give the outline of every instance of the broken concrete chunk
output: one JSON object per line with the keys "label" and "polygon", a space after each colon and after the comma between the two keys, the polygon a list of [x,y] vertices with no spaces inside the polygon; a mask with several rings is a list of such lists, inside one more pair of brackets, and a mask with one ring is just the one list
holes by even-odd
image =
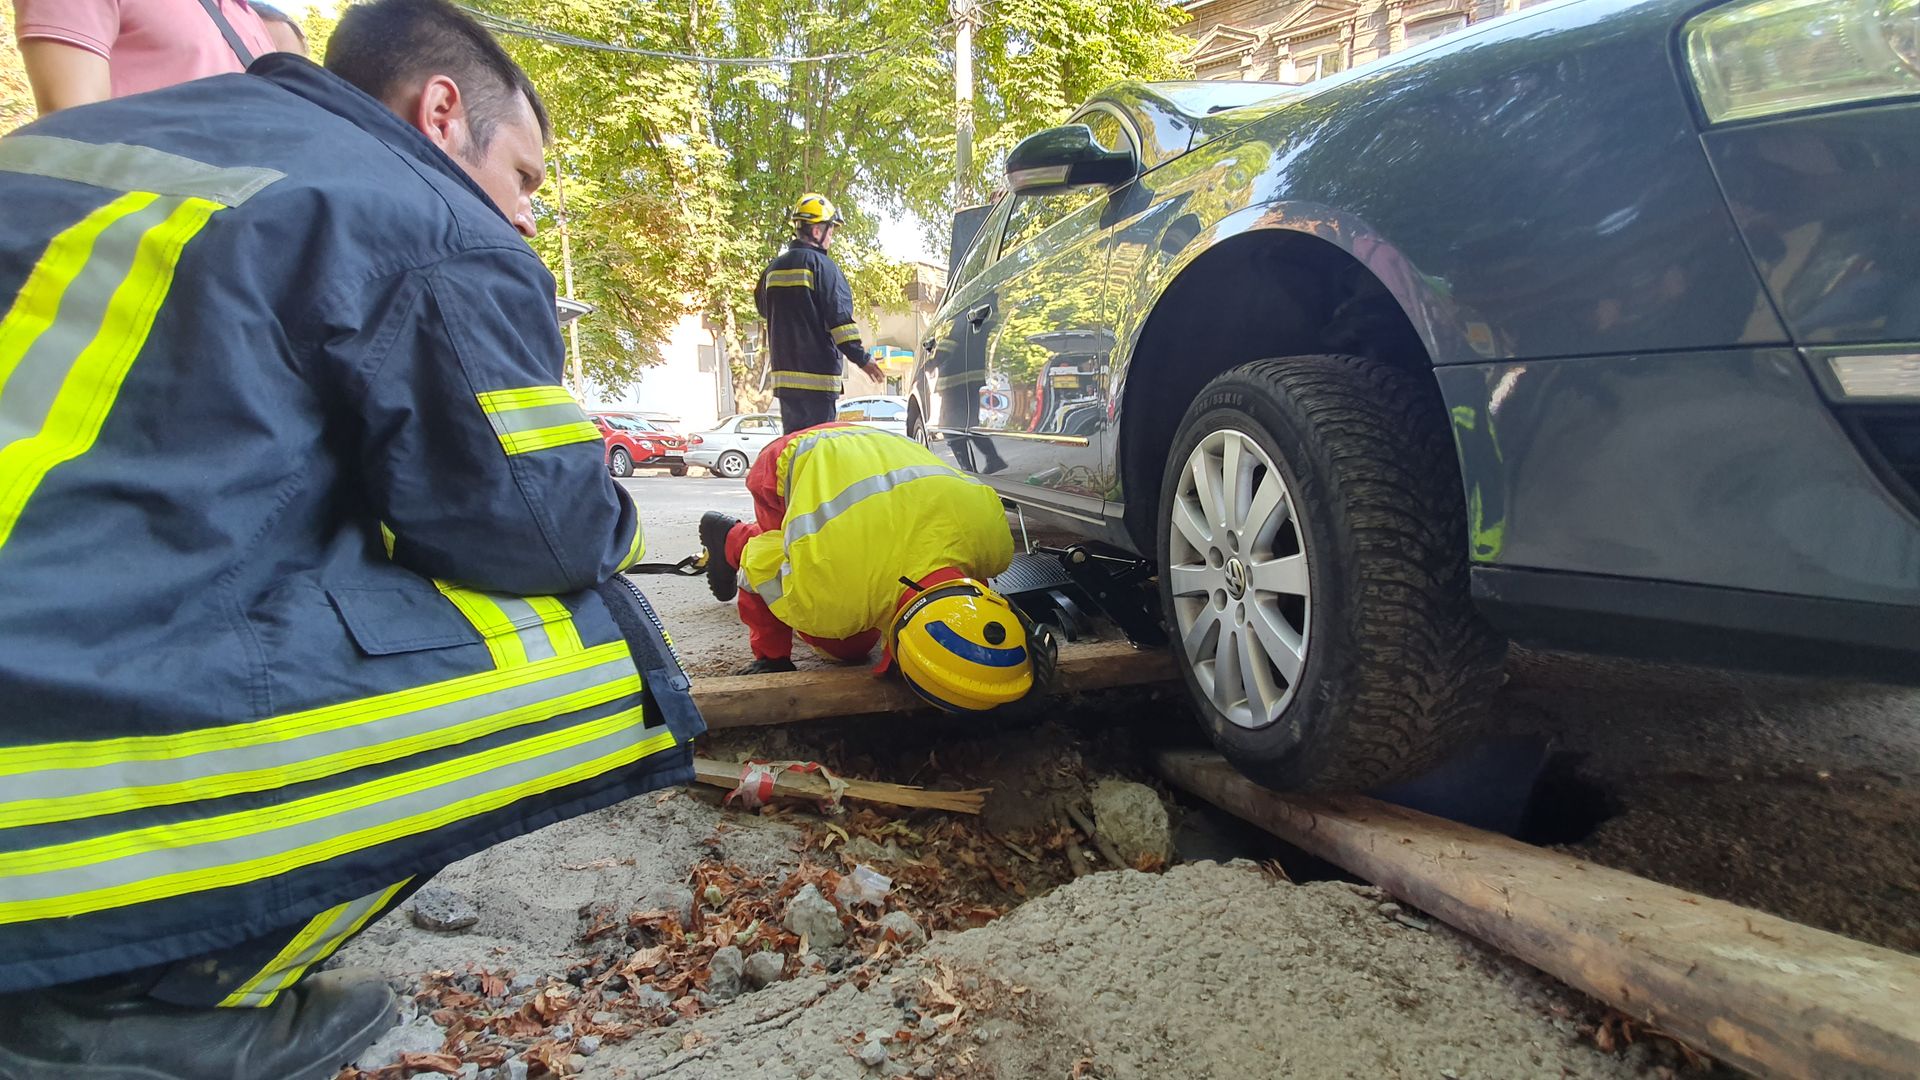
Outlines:
{"label": "broken concrete chunk", "polygon": [[886,1063],[889,1059],[889,1050],[876,1038],[871,1038],[858,1050],[858,1059],[866,1066],[870,1068],[876,1068]]}
{"label": "broken concrete chunk", "polygon": [[740,948],[730,945],[717,950],[709,964],[708,993],[716,1000],[729,1000],[741,995],[743,987],[744,961]]}
{"label": "broken concrete chunk", "polygon": [[1099,837],[1109,842],[1129,865],[1144,862],[1166,864],[1172,857],[1172,834],[1165,808],[1156,792],[1146,785],[1127,781],[1107,780],[1096,785],[1090,795],[1094,817],[1094,826]]}
{"label": "broken concrete chunk", "polygon": [[674,1000],[672,996],[652,986],[641,986],[634,990],[635,996],[641,1006],[647,1008],[671,1008]]}
{"label": "broken concrete chunk", "polygon": [[601,1040],[598,1036],[586,1035],[577,1040],[575,1044],[576,1051],[582,1055],[590,1056],[598,1051],[601,1045]]}
{"label": "broken concrete chunk", "polygon": [[782,976],[784,969],[784,957],[779,952],[763,951],[754,954],[746,959],[744,977],[747,986],[753,989],[761,989],[779,980]]}
{"label": "broken concrete chunk", "polygon": [[373,1072],[398,1063],[404,1053],[430,1054],[439,1052],[445,1040],[445,1030],[424,1016],[390,1029],[355,1059],[354,1065],[363,1071]]}
{"label": "broken concrete chunk", "polygon": [[410,916],[415,925],[431,931],[449,932],[463,930],[476,924],[480,916],[473,903],[460,893],[442,886],[428,885],[417,892],[411,901]]}
{"label": "broken concrete chunk", "polygon": [[820,892],[816,886],[809,884],[802,887],[789,902],[782,925],[792,933],[806,937],[813,946],[820,947],[839,945],[847,938],[837,910]]}
{"label": "broken concrete chunk", "polygon": [[901,944],[910,948],[924,945],[928,939],[924,930],[910,915],[903,911],[895,911],[889,913],[880,920],[880,926]]}

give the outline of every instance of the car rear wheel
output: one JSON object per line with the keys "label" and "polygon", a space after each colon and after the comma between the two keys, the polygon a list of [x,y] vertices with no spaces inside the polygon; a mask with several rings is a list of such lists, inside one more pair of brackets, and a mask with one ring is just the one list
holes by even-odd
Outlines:
{"label": "car rear wheel", "polygon": [[1470,733],[1498,684],[1504,645],[1479,618],[1469,599],[1461,487],[1438,393],[1429,381],[1388,365],[1353,356],[1301,356],[1247,364],[1215,379],[1190,407],[1177,434],[1162,486],[1158,546],[1161,599],[1173,626],[1178,665],[1213,742],[1239,769],[1264,784],[1283,789],[1364,790],[1416,773]]}
{"label": "car rear wheel", "polygon": [[633,462],[631,456],[624,448],[616,447],[611,452],[609,456],[609,472],[616,477],[630,477],[633,473]]}
{"label": "car rear wheel", "polygon": [[684,465],[669,466],[670,475],[674,477],[683,477],[688,475],[688,467]]}
{"label": "car rear wheel", "polygon": [[738,451],[727,451],[720,456],[716,463],[716,471],[720,476],[731,479],[744,476],[748,470],[749,464],[746,455]]}

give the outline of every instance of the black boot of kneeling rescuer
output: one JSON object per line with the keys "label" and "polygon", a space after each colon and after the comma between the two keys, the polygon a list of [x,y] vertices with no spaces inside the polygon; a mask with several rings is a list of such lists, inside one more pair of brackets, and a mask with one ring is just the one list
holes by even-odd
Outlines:
{"label": "black boot of kneeling rescuer", "polygon": [[738,519],[716,511],[708,511],[703,515],[699,525],[699,538],[706,555],[706,572],[710,591],[717,601],[725,602],[733,599],[737,591],[736,570],[726,560],[727,537]]}
{"label": "black boot of kneeling rescuer", "polygon": [[753,661],[735,671],[736,675],[753,675],[790,672],[797,670],[790,658],[757,658]]}
{"label": "black boot of kneeling rescuer", "polygon": [[186,1008],[143,997],[88,1003],[56,989],[0,996],[0,1080],[328,1080],[398,1020],[394,994],[381,977],[366,969],[339,969],[307,978],[263,1008]]}

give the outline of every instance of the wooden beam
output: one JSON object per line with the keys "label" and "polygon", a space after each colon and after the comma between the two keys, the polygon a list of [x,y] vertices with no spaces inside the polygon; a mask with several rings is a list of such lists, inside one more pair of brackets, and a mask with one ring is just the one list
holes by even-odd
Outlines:
{"label": "wooden beam", "polygon": [[[760,675],[695,679],[691,691],[709,728],[764,726],[820,719],[918,711],[930,708],[897,678],[875,678],[865,666]],[[1062,647],[1053,692],[1070,693],[1166,681],[1177,677],[1170,654],[1161,650],[1138,650],[1122,642],[1097,642]]]}
{"label": "wooden beam", "polygon": [[1413,905],[1716,1058],[1764,1077],[1912,1077],[1920,1060],[1920,958],[1874,946],[1417,812],[1356,796],[1281,796],[1245,780],[1217,755],[1184,751],[1160,755],[1161,771],[1178,785],[1375,884]]}
{"label": "wooden beam", "polygon": [[[977,815],[983,811],[985,797],[990,789],[934,790],[883,782],[837,777],[843,785],[842,796],[897,806],[938,809]],[[821,800],[832,797],[832,785],[820,774],[788,771],[774,776],[773,795]],[[739,785],[743,763],[695,757],[696,778],[699,782],[731,791]]]}

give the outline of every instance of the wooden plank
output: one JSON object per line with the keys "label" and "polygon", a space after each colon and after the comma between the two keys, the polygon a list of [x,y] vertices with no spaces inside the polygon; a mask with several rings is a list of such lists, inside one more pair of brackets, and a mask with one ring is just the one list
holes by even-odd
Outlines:
{"label": "wooden plank", "polygon": [[[884,782],[837,777],[843,785],[842,796],[897,806],[938,809],[978,815],[983,811],[985,797],[990,789],[936,790]],[[833,791],[829,781],[817,773],[783,772],[774,777],[774,795],[815,799],[828,799]],[[695,757],[696,780],[731,791],[739,785],[743,763]]]}
{"label": "wooden plank", "polygon": [[[762,726],[830,718],[919,711],[930,708],[897,678],[875,678],[865,666],[761,675],[694,679],[692,693],[709,728]],[[1123,642],[1096,642],[1062,647],[1053,691],[1061,694],[1167,681],[1177,677],[1171,655],[1161,650],[1138,650]]]}
{"label": "wooden plank", "polygon": [[1218,756],[1187,751],[1160,755],[1160,768],[1172,781],[1288,841],[1381,886],[1399,898],[1710,1055],[1764,1077],[1912,1077],[1920,1066],[1920,957],[1898,953],[1444,820],[1358,796],[1281,796],[1245,780]]}

